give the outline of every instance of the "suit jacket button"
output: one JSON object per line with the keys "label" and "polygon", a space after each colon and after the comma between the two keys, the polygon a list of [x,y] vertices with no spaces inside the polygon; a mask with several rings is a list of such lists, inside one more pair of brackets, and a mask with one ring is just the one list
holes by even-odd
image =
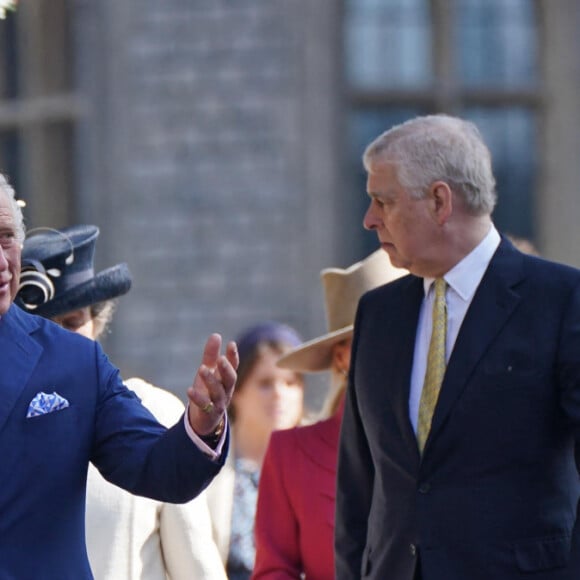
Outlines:
{"label": "suit jacket button", "polygon": [[427,494],[431,489],[431,485],[429,483],[425,482],[421,484],[418,489],[419,493],[423,494]]}
{"label": "suit jacket button", "polygon": [[416,556],[417,550],[417,548],[415,544],[411,543],[409,546],[409,552],[412,557]]}

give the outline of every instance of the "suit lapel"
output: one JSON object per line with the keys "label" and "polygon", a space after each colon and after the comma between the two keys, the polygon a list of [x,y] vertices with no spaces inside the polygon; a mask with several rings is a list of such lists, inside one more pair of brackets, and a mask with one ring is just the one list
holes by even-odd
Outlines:
{"label": "suit lapel", "polygon": [[503,241],[491,261],[477,290],[460,329],[444,378],[434,415],[431,429],[426,447],[436,435],[438,430],[442,427],[454,404],[464,390],[470,376],[490,345],[507,321],[521,299],[514,287],[523,277],[523,264],[522,257]]}
{"label": "suit lapel", "polygon": [[392,407],[395,413],[401,435],[405,443],[418,460],[419,454],[414,431],[409,416],[409,404],[411,373],[413,362],[415,340],[420,309],[424,295],[423,280],[414,276],[409,276],[405,280],[409,283],[402,293],[402,298],[396,308],[389,309],[389,312],[396,312],[396,317],[391,321],[384,321],[389,329],[389,335],[396,338],[389,343],[389,352],[386,375],[392,383],[387,386],[387,392],[392,403]]}
{"label": "suit lapel", "polygon": [[30,337],[30,333],[37,325],[33,318],[19,310],[17,306],[12,305],[8,312],[0,320],[0,357],[2,362],[0,366],[0,395],[2,402],[0,406],[0,431],[2,430],[32,373],[42,352],[42,347]]}

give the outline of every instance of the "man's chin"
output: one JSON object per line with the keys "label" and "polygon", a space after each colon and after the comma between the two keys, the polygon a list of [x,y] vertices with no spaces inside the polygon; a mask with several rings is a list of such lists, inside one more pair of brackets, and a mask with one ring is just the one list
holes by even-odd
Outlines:
{"label": "man's chin", "polygon": [[393,244],[385,243],[381,243],[381,247],[388,255],[392,265],[398,268],[405,267],[401,263],[395,248]]}

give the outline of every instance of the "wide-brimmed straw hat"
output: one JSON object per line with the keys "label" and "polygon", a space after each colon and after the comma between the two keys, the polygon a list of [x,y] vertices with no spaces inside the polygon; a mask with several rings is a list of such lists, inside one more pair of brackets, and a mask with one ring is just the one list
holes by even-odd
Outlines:
{"label": "wide-brimmed straw hat", "polygon": [[324,293],[326,317],[328,333],[304,343],[281,357],[277,362],[278,366],[302,372],[317,372],[329,369],[332,363],[332,347],[352,334],[357,305],[361,296],[367,291],[408,274],[407,270],[393,267],[385,250],[379,249],[363,260],[354,264],[347,269],[329,268],[320,272]]}
{"label": "wide-brimmed straw hat", "polygon": [[49,318],[118,297],[128,292],[131,286],[131,275],[125,262],[94,274],[94,257],[96,241],[99,235],[99,227],[92,225],[76,225],[57,230],[50,228],[37,228],[30,231],[24,243],[21,257],[22,267],[19,290],[15,302],[26,311]]}

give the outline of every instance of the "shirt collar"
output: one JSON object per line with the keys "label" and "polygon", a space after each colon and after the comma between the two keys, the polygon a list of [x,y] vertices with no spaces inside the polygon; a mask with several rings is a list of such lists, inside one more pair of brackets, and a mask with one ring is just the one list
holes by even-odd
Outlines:
{"label": "shirt collar", "polygon": [[[489,231],[482,241],[467,255],[443,276],[446,282],[464,301],[470,301],[474,294],[501,240],[499,233],[492,223]],[[434,278],[424,278],[424,287],[425,295],[427,295]]]}

